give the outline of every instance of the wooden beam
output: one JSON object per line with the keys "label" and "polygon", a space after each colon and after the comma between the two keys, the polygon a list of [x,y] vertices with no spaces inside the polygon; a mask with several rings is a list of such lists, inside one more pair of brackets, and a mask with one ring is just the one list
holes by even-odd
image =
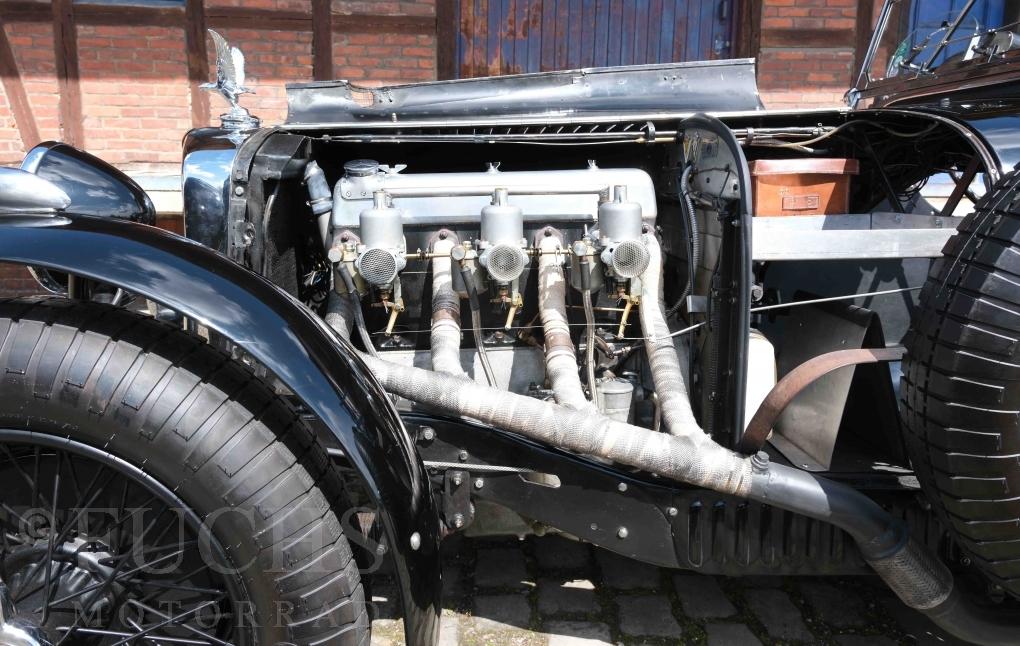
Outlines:
{"label": "wooden beam", "polygon": [[85,144],[84,140],[76,25],[72,0],[53,0],[52,7],[54,47],[56,70],[59,92],[59,115],[63,141],[79,148],[84,148]]}
{"label": "wooden beam", "polygon": [[325,80],[330,80],[334,79],[333,54],[333,32],[331,4],[331,0],[312,0],[312,42],[313,64],[313,78],[318,81]]}
{"label": "wooden beam", "polygon": [[792,28],[788,29],[768,29],[761,33],[761,47],[794,47],[817,48],[853,48],[856,44],[856,34],[854,29],[807,29]]}
{"label": "wooden beam", "polygon": [[737,10],[734,29],[735,56],[741,58],[757,58],[760,52],[761,44],[761,33],[762,3],[754,1],[750,2],[743,2],[736,0]]}
{"label": "wooden beam", "polygon": [[436,33],[437,71],[439,80],[448,80],[456,77],[456,40],[460,26],[455,24],[456,14],[456,3],[462,0],[437,0],[435,25]]}
{"label": "wooden beam", "polygon": [[436,17],[428,16],[397,15],[353,14],[333,14],[333,31],[352,33],[390,33],[413,34],[436,34],[437,22]]}
{"label": "wooden beam", "polygon": [[311,31],[312,15],[303,12],[228,6],[220,7],[207,7],[206,12],[206,23],[213,28],[233,28],[237,29]]}
{"label": "wooden beam", "polygon": [[855,50],[855,61],[851,84],[855,83],[861,70],[873,32],[874,12],[874,0],[859,0],[857,11],[856,35],[857,39]]}
{"label": "wooden beam", "polygon": [[27,93],[24,87],[14,54],[6,33],[3,16],[0,16],[0,75],[8,102],[25,151],[29,150],[41,141],[40,136],[31,109]]}
{"label": "wooden beam", "polygon": [[7,23],[24,22],[50,22],[52,19],[52,13],[50,7],[42,3],[26,1],[5,1],[3,4],[3,18]]}
{"label": "wooden beam", "polygon": [[162,7],[76,3],[74,11],[77,24],[113,26],[167,26],[179,27],[183,25],[185,20],[185,12],[179,7]]}
{"label": "wooden beam", "polygon": [[187,54],[188,71],[192,126],[197,128],[208,124],[209,116],[209,105],[208,92],[198,86],[210,80],[207,49],[207,38],[203,0],[186,0],[185,7],[185,39]]}

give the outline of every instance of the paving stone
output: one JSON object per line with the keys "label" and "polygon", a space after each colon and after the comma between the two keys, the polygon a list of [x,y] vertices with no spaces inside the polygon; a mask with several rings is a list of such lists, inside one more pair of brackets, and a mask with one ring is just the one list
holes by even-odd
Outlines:
{"label": "paving stone", "polygon": [[944,646],[966,646],[967,642],[963,642],[949,634],[937,626],[926,616],[915,610],[910,608],[887,590],[883,590],[879,600],[879,605],[885,608],[897,625],[903,632],[910,642],[923,646],[931,645]]}
{"label": "paving stone", "polygon": [[814,609],[821,621],[828,625],[839,628],[856,627],[864,625],[866,621],[865,615],[866,609],[864,603],[858,595],[851,590],[837,588],[830,584],[816,581],[806,582],[799,586],[806,601]]}
{"label": "paving stone", "polygon": [[749,646],[761,643],[746,625],[741,624],[715,623],[706,625],[707,641],[707,646]]}
{"label": "paving stone", "polygon": [[458,646],[460,637],[459,632],[459,626],[460,618],[456,616],[443,615],[441,619],[440,624],[440,635],[436,646]]}
{"label": "paving stone", "polygon": [[372,596],[371,603],[373,607],[373,612],[371,616],[377,619],[398,619],[400,616],[400,610],[398,607],[399,597],[399,593],[395,584],[387,579],[373,581],[372,589]]}
{"label": "paving stone", "polygon": [[697,574],[678,574],[673,577],[674,587],[679,598],[684,612],[688,617],[700,619],[729,617],[736,614],[736,609],[726,596],[720,587],[715,577]]}
{"label": "paving stone", "polygon": [[864,635],[840,635],[836,637],[836,642],[841,646],[894,646],[898,643],[894,640],[884,636]]}
{"label": "paving stone", "polygon": [[473,621],[479,630],[490,631],[501,630],[509,628],[527,629],[530,623],[531,610],[526,598],[520,594],[477,596],[474,601]]}
{"label": "paving stone", "polygon": [[546,623],[543,632],[549,636],[548,646],[599,646],[612,644],[609,627],[603,623],[578,622],[574,621],[552,621]]}
{"label": "paving stone", "polygon": [[616,599],[619,610],[619,626],[621,631],[628,636],[648,636],[680,638],[681,628],[673,615],[669,601],[665,596],[657,595],[637,595],[635,596],[621,596]]}
{"label": "paving stone", "polygon": [[590,545],[556,536],[547,536],[532,540],[532,551],[539,565],[543,571],[576,570],[588,567],[591,562],[591,549]]}
{"label": "paving stone", "polygon": [[402,629],[403,621],[395,619],[380,619],[372,622],[372,627],[371,646],[398,646],[404,642]]}
{"label": "paving stone", "polygon": [[608,587],[623,590],[646,589],[658,589],[660,585],[660,571],[657,567],[644,563],[604,550],[598,549],[595,554],[602,573],[603,580]]}
{"label": "paving stone", "polygon": [[475,586],[491,588],[526,588],[530,579],[526,570],[524,555],[520,549],[511,548],[478,549],[474,577]]}
{"label": "paving stone", "polygon": [[538,583],[538,609],[544,615],[569,614],[590,614],[595,612],[599,609],[594,587],[590,580],[582,579],[570,580],[556,579],[541,579]]}
{"label": "paving stone", "polygon": [[792,639],[809,642],[814,641],[814,636],[807,628],[803,621],[801,611],[790,599],[786,593],[780,590],[772,589],[752,589],[745,592],[751,610],[763,623],[771,636],[778,639]]}

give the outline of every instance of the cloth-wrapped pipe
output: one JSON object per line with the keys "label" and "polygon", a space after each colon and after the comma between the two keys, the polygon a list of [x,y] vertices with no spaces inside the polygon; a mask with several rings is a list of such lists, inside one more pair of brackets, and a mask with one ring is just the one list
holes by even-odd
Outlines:
{"label": "cloth-wrapped pipe", "polygon": [[449,254],[456,242],[451,236],[444,239],[437,239],[433,246],[432,270],[433,276],[431,334],[430,338],[432,367],[435,372],[468,378],[461,364],[460,351],[461,332],[460,323],[461,318],[459,296],[453,288],[452,277],[452,261]]}
{"label": "cloth-wrapped pipe", "polygon": [[686,364],[686,358],[681,362],[680,354],[683,350],[678,351],[667,322],[663,300],[662,269],[662,253],[654,234],[645,234],[645,240],[649,254],[649,264],[641,276],[641,297],[639,309],[647,358],[660,408],[662,421],[667,431],[673,435],[688,433],[691,427],[698,427],[691,405],[681,366]]}
{"label": "cloth-wrapped pipe", "polygon": [[544,333],[546,374],[557,403],[572,409],[594,411],[595,407],[586,397],[579,376],[575,347],[571,339],[566,309],[566,284],[562,264],[566,252],[558,253],[562,248],[562,240],[557,233],[543,236],[538,245],[541,251],[538,262],[538,307]]}

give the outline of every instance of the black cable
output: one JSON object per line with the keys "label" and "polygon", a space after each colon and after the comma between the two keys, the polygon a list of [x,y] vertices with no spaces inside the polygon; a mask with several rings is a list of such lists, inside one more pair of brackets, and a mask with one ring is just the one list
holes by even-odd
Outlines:
{"label": "black cable", "polygon": [[482,330],[480,314],[480,304],[473,276],[467,264],[462,262],[460,266],[460,271],[469,296],[469,302],[471,311],[472,329],[474,339],[484,374],[490,387],[497,388],[496,382],[482,337]]}
{"label": "black cable", "polygon": [[700,233],[696,214],[689,190],[689,181],[693,168],[693,164],[688,164],[683,171],[679,180],[678,192],[681,198],[680,204],[685,216],[685,226],[688,237],[688,280],[683,292],[674,305],[669,308],[666,313],[667,318],[671,317],[677,313],[686,299],[693,291],[697,267],[700,262],[701,248]]}
{"label": "black cable", "polygon": [[352,303],[355,319],[355,326],[361,339],[366,351],[372,356],[378,358],[378,353],[372,341],[363,315],[360,297],[357,292],[352,278],[348,269],[345,264],[339,263],[339,272],[346,288],[348,292],[348,296]]}

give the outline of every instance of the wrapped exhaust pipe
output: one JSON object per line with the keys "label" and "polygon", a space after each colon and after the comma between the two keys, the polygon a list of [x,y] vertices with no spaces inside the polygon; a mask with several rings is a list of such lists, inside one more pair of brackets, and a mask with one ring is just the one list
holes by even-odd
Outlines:
{"label": "wrapped exhaust pipe", "polygon": [[538,308],[544,330],[546,371],[556,402],[571,409],[594,411],[595,407],[586,397],[579,377],[575,349],[571,339],[566,309],[566,283],[562,266],[563,260],[569,255],[569,251],[562,248],[562,237],[552,229],[545,229],[538,243],[541,254],[538,260]]}
{"label": "wrapped exhaust pipe", "polygon": [[641,278],[641,298],[639,307],[640,317],[645,338],[644,344],[656,394],[659,401],[662,421],[670,434],[676,435],[697,424],[691,405],[681,366],[686,364],[686,356],[682,362],[667,322],[663,301],[662,268],[662,256],[660,246],[654,235],[646,234],[645,239],[648,256],[648,264]]}
{"label": "wrapped exhaust pipe", "polygon": [[432,247],[435,255],[432,259],[433,282],[432,286],[431,353],[432,368],[437,372],[463,378],[468,378],[461,365],[460,350],[461,331],[460,324],[461,317],[459,296],[453,288],[452,277],[452,261],[449,254],[458,241],[450,232],[441,232]]}
{"label": "wrapped exhaust pipe", "polygon": [[[958,637],[984,644],[1017,644],[1018,625],[1015,618],[991,616],[968,601],[955,588],[949,569],[923,546],[911,538],[905,523],[889,514],[874,501],[853,488],[795,468],[771,463],[764,451],[747,457],[716,444],[695,422],[686,420],[686,409],[675,403],[672,412],[670,434],[655,432],[586,411],[581,411],[433,372],[398,365],[363,353],[361,358],[388,392],[450,414],[467,417],[556,447],[609,460],[681,482],[748,499],[830,523],[852,535],[865,559],[905,604],[924,613],[944,629]],[[667,327],[660,330],[653,311],[648,318],[652,325],[653,351],[668,358],[664,340],[673,348]],[[682,386],[683,380],[673,374],[672,358],[660,370],[664,378]],[[660,267],[651,265],[641,278],[656,286]],[[660,311],[665,309],[657,293],[648,296]],[[349,335],[349,328],[339,333]]]}

